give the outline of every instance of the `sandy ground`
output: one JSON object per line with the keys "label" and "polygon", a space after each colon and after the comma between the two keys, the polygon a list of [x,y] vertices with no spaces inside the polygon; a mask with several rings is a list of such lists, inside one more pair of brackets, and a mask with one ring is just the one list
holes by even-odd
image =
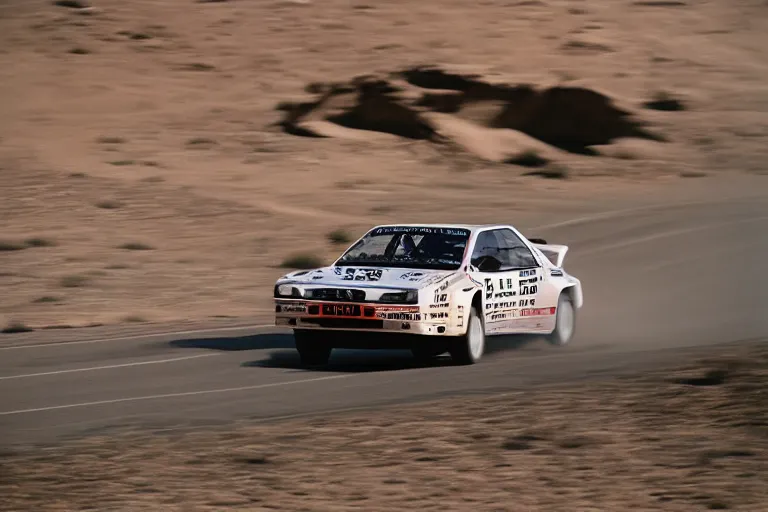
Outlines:
{"label": "sandy ground", "polygon": [[90,9],[71,9],[46,1],[4,0],[0,5],[0,329],[16,322],[33,327],[195,319],[268,313],[271,282],[285,270],[278,265],[296,252],[310,253],[328,263],[343,247],[328,240],[329,233],[340,228],[354,238],[373,224],[392,221],[517,222],[546,215],[577,215],[610,200],[646,195],[673,182],[732,173],[763,173],[766,167],[768,124],[768,20],[762,0],[718,0],[710,2],[509,1],[373,2],[326,1],[196,2],[189,0],[93,1]]}
{"label": "sandy ground", "polygon": [[3,454],[0,464],[0,493],[4,498],[2,510],[372,510],[594,511],[599,510],[653,510],[676,511],[725,510],[756,512],[767,510],[768,492],[764,477],[768,469],[768,350],[764,344],[751,343],[736,349],[712,348],[711,356],[683,367],[611,378],[594,375],[581,382],[488,396],[463,397],[382,410],[285,421],[264,425],[191,432],[141,432],[91,437],[57,446]]}

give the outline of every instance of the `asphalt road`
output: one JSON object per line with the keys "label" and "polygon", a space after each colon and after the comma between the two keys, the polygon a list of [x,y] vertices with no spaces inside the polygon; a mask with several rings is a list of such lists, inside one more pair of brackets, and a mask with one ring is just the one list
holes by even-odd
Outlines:
{"label": "asphalt road", "polygon": [[331,367],[324,371],[299,370],[291,332],[268,326],[214,331],[39,345],[27,340],[25,346],[0,347],[0,443],[6,447],[20,443],[57,442],[67,437],[126,428],[174,428],[224,425],[234,420],[267,419],[413,401],[449,395],[494,390],[525,390],[533,386],[616,373],[693,357],[702,346],[768,338],[768,283],[764,261],[768,248],[768,191],[747,187],[735,194],[712,193],[708,198],[555,223],[530,234],[572,246],[565,267],[583,280],[585,299],[576,337],[568,347],[554,348],[539,340],[501,340],[481,364],[459,368],[441,362],[429,367],[416,367],[408,352],[334,352]]}

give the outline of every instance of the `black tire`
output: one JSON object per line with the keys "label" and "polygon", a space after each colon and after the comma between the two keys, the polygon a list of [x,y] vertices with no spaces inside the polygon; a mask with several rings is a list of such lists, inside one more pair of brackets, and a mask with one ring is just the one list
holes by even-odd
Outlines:
{"label": "black tire", "polygon": [[295,344],[303,366],[323,366],[327,365],[332,349],[331,344],[322,338],[322,333],[296,329],[294,332]]}
{"label": "black tire", "polygon": [[[467,330],[465,334],[456,338],[453,342],[449,351],[454,362],[460,365],[468,365],[477,363],[482,357],[485,351],[486,340],[485,337],[485,328],[483,320],[475,306],[471,306],[470,313],[467,322]],[[475,350],[473,350],[473,337],[479,336],[479,346],[474,346]]]}
{"label": "black tire", "polygon": [[568,344],[573,338],[575,332],[576,322],[576,310],[574,306],[573,301],[568,293],[564,291],[559,297],[556,315],[556,324],[552,333],[546,336],[547,341],[552,345],[557,346],[563,346]]}

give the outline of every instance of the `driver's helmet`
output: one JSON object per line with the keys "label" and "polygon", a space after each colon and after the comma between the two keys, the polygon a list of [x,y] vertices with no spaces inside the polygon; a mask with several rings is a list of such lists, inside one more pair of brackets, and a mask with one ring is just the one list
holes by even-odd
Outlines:
{"label": "driver's helmet", "polygon": [[410,253],[417,247],[411,235],[406,233],[402,237],[400,242],[406,255]]}

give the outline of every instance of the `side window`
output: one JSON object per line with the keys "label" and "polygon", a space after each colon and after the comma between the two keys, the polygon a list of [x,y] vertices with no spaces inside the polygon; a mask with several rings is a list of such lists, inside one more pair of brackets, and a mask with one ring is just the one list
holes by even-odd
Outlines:
{"label": "side window", "polygon": [[503,260],[504,256],[500,250],[498,241],[493,231],[484,231],[479,234],[474,247],[470,262],[482,272],[486,272],[499,271],[503,265]]}
{"label": "side window", "polygon": [[501,229],[495,231],[500,248],[500,260],[502,264],[502,269],[536,267],[538,264],[532,253],[519,237],[511,229]]}

